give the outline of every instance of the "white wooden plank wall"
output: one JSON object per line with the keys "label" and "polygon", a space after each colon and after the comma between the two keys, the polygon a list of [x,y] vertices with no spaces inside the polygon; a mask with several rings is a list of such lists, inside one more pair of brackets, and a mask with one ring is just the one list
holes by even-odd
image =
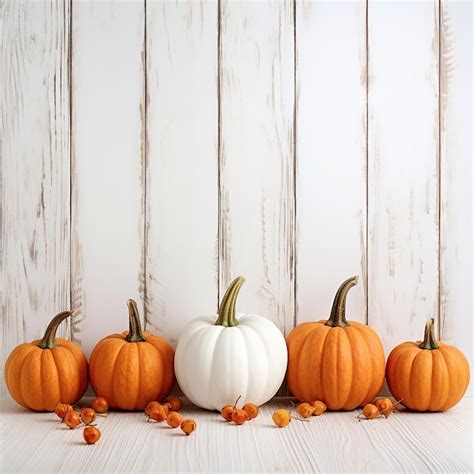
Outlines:
{"label": "white wooden plank wall", "polygon": [[474,367],[473,342],[472,271],[472,96],[473,75],[472,71],[473,47],[472,2],[443,1],[441,3],[440,22],[441,26],[440,77],[441,103],[440,116],[441,120],[440,167],[440,197],[441,201],[440,218],[441,233],[440,306],[441,332],[446,341],[459,347],[470,359],[471,368]]}
{"label": "white wooden plank wall", "polygon": [[143,270],[143,206],[144,172],[143,168],[144,52],[144,2],[116,2],[74,1],[72,8],[72,109],[73,157],[71,174],[72,186],[72,300],[76,318],[74,336],[89,354],[99,339],[113,332],[119,332],[128,328],[127,298],[132,297],[140,301],[144,281]]}
{"label": "white wooden plank wall", "polygon": [[146,309],[148,330],[167,336],[174,344],[186,320],[190,318],[214,313],[217,307],[218,257],[217,239],[218,225],[218,178],[217,145],[218,140],[217,37],[218,8],[215,1],[203,2],[150,2],[147,7],[147,135],[146,286]]}
{"label": "white wooden plank wall", "polygon": [[[69,5],[59,0],[47,3],[2,2],[0,7],[1,21],[1,52],[0,81],[2,85],[1,104],[1,220],[1,309],[0,328],[2,336],[1,360],[2,364],[0,393],[5,394],[3,382],[3,361],[18,343],[40,337],[52,316],[70,306],[69,291],[70,222],[69,155]],[[68,324],[63,324],[59,334],[69,335]]]}
{"label": "white wooden plank wall", "polygon": [[344,2],[279,0],[270,2],[199,1],[21,1],[1,3],[1,59],[2,225],[1,229],[2,293],[2,362],[16,344],[39,336],[53,314],[72,305],[75,311],[74,328],[62,327],[89,352],[101,336],[127,328],[126,298],[137,298],[149,331],[162,333],[175,343],[184,324],[193,317],[215,311],[219,298],[232,278],[241,273],[248,279],[240,297],[240,310],[267,315],[287,334],[296,323],[327,317],[336,287],[348,276],[359,273],[361,280],[348,299],[348,317],[372,324],[384,340],[386,352],[399,342],[420,337],[427,316],[439,317],[441,335],[472,356],[472,194],[471,185],[472,5],[468,2],[436,0],[421,2],[383,2],[371,0]]}
{"label": "white wooden plank wall", "polygon": [[349,319],[366,322],[366,151],[366,101],[367,97],[366,66],[366,5],[364,0],[350,3],[320,1],[296,3],[297,109],[296,120],[297,134],[296,147],[298,178],[296,186],[298,227],[297,232],[297,323],[329,317],[333,298],[340,283],[350,276],[360,275],[359,284],[352,290],[347,302],[347,315]]}
{"label": "white wooden plank wall", "polygon": [[262,314],[271,319],[286,333],[294,326],[294,183],[293,124],[294,104],[293,11],[291,2],[238,2],[223,0],[220,5],[220,148],[219,152],[220,176],[220,225],[219,229],[220,269],[220,295],[238,273],[247,277],[247,283],[240,292],[240,311]]}
{"label": "white wooden plank wall", "polygon": [[368,104],[369,108],[368,127],[369,148],[368,165],[368,208],[369,228],[368,251],[369,278],[368,307],[370,324],[381,334],[387,354],[400,341],[421,339],[424,323],[428,317],[438,318],[438,152],[438,5],[436,1],[402,3],[369,1],[368,10]]}

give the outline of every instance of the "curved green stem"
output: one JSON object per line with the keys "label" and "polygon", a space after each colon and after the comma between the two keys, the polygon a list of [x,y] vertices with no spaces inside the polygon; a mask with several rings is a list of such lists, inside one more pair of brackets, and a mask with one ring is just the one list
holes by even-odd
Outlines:
{"label": "curved green stem", "polygon": [[57,314],[51,321],[47,327],[45,333],[38,346],[43,349],[50,349],[58,345],[55,341],[56,335],[57,330],[59,326],[64,320],[72,315],[72,311],[64,311]]}
{"label": "curved green stem", "polygon": [[221,301],[218,312],[218,318],[215,325],[221,325],[227,327],[232,327],[237,326],[239,322],[236,317],[236,302],[239,291],[245,280],[242,276],[239,276],[231,283],[227,289],[225,294]]}
{"label": "curved green stem", "polygon": [[137,306],[136,302],[132,299],[128,299],[127,303],[129,314],[129,332],[125,339],[129,342],[142,342],[147,341],[143,334],[140,320]]}
{"label": "curved green stem", "polygon": [[331,311],[330,317],[325,325],[332,327],[343,327],[350,326],[346,319],[345,313],[346,301],[347,295],[350,289],[357,284],[358,280],[358,276],[354,276],[344,281],[339,288],[336,293]]}
{"label": "curved green stem", "polygon": [[439,348],[438,342],[435,337],[434,318],[429,318],[425,325],[424,338],[422,343],[418,347],[422,349],[427,349],[431,350]]}

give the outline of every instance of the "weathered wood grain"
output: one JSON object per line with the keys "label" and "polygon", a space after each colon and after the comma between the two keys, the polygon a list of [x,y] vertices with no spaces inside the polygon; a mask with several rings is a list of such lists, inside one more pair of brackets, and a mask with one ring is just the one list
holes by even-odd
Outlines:
{"label": "weathered wood grain", "polygon": [[473,472],[471,425],[473,398],[462,400],[458,406],[445,413],[426,414],[403,412],[393,414],[390,418],[357,422],[358,411],[339,413],[326,413],[307,422],[293,420],[288,427],[281,429],[272,424],[271,414],[276,408],[289,407],[289,399],[277,399],[265,405],[256,419],[239,426],[224,421],[219,414],[185,406],[182,412],[185,417],[191,417],[197,421],[197,431],[187,438],[179,429],[174,430],[163,424],[147,423],[142,413],[112,413],[96,422],[103,435],[96,446],[85,446],[82,436],[82,429],[70,430],[58,421],[54,414],[32,413],[16,406],[9,400],[1,400],[0,451],[3,471],[19,472],[263,472]]}
{"label": "weathered wood grain", "polygon": [[100,337],[128,328],[126,302],[129,296],[141,300],[143,288],[143,243],[144,239],[143,192],[144,157],[142,152],[144,96],[144,2],[73,2],[73,76],[72,80],[73,114],[73,159],[71,175],[72,187],[72,299],[76,317],[74,336],[88,353]]}
{"label": "weathered wood grain", "polygon": [[[0,393],[4,393],[3,368],[5,359],[15,345],[40,337],[50,319],[57,313],[70,307],[69,290],[69,172],[70,153],[69,136],[69,9],[67,1],[36,2],[2,2],[0,6],[1,36],[0,79],[1,87],[1,204],[1,305],[0,328],[2,336]],[[64,336],[71,331],[65,322],[58,333]]]}
{"label": "weathered wood grain", "polygon": [[438,5],[436,1],[399,4],[369,1],[368,11],[369,81],[368,105],[369,109],[368,213],[369,219],[368,264],[369,283],[368,294],[369,303],[368,322],[381,334],[387,354],[395,345],[407,340],[417,340],[422,337],[424,324],[428,317],[438,317]]}
{"label": "weathered wood grain", "polygon": [[220,166],[219,253],[220,257],[219,284],[221,296],[232,279],[239,274],[248,278],[239,298],[239,311],[261,314],[271,319],[286,333],[294,326],[294,231],[295,223],[293,125],[294,104],[293,11],[291,2],[244,2],[222,1],[220,5],[220,149],[219,160]]}
{"label": "weathered wood grain", "polygon": [[347,318],[365,322],[367,310],[366,293],[366,121],[366,5],[364,0],[352,3],[326,2],[296,2],[297,104],[296,131],[297,181],[296,185],[297,219],[297,323],[329,317],[332,301],[339,284],[351,275],[360,275],[359,285],[352,290],[347,302]]}
{"label": "weathered wood grain", "polygon": [[[472,298],[472,98],[473,35],[472,2],[452,2],[443,0],[441,4],[440,25],[441,42],[440,61],[441,124],[440,169],[440,307],[441,335],[445,341],[457,345],[470,359],[471,369],[474,369],[473,347]],[[470,391],[472,395],[472,382]]]}
{"label": "weathered wood grain", "polygon": [[147,158],[146,306],[147,325],[149,330],[163,334],[175,343],[185,323],[194,317],[215,313],[217,306],[218,165],[217,160],[218,123],[217,54],[217,3],[212,1],[196,2],[150,2],[147,7]]}

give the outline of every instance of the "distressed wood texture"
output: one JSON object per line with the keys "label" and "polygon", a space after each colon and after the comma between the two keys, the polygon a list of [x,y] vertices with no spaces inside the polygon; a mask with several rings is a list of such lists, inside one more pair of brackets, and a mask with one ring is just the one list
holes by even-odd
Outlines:
{"label": "distressed wood texture", "polygon": [[144,2],[73,2],[73,104],[72,223],[72,296],[76,319],[74,338],[79,341],[88,354],[98,340],[110,333],[128,328],[126,298],[133,297],[140,301],[143,288],[143,173],[142,155],[144,131],[143,115],[144,99]]}
{"label": "distressed wood texture", "polygon": [[147,157],[146,312],[148,330],[163,334],[175,344],[185,322],[195,317],[215,313],[217,301],[218,166],[217,161],[217,3],[212,1],[204,2],[150,2],[147,7]]}
{"label": "distressed wood texture", "polygon": [[381,334],[387,354],[396,345],[403,341],[421,339],[425,320],[430,316],[438,317],[438,71],[438,5],[436,1],[403,3],[369,1],[368,11],[369,53],[369,113],[368,202],[369,230],[368,253],[369,283],[369,323]]}
{"label": "distressed wood texture", "polygon": [[[70,156],[69,133],[69,75],[68,71],[69,51],[69,10],[67,4],[59,0],[51,2],[4,2],[0,5],[2,46],[0,63],[1,103],[1,233],[1,305],[0,328],[2,336],[0,394],[4,395],[3,374],[4,361],[15,345],[41,336],[49,320],[58,312],[70,307],[69,288],[69,168]],[[63,337],[70,332],[68,324],[63,323],[59,332]]]}
{"label": "distressed wood texture", "polygon": [[239,311],[261,314],[271,319],[286,333],[294,326],[294,180],[293,125],[294,88],[293,77],[293,14],[291,2],[236,2],[223,0],[220,4],[220,132],[220,223],[219,236],[220,258],[220,293],[221,297],[231,279],[240,274],[248,278],[239,298]]}
{"label": "distressed wood texture", "polygon": [[197,421],[197,431],[187,438],[179,429],[173,430],[164,424],[148,423],[142,413],[115,412],[96,421],[103,435],[95,446],[86,446],[82,437],[82,429],[70,430],[51,413],[31,413],[17,406],[11,400],[1,400],[0,455],[4,472],[242,472],[324,473],[347,472],[378,473],[393,472],[431,472],[436,473],[473,472],[472,446],[472,398],[465,398],[458,406],[444,413],[421,414],[401,411],[388,418],[357,422],[358,411],[334,413],[330,412],[306,422],[294,420],[285,429],[277,428],[270,417],[276,408],[289,408],[289,399],[275,399],[262,407],[257,418],[240,426],[224,421],[219,414],[186,405],[182,411],[183,417],[191,417]]}
{"label": "distressed wood texture", "polygon": [[[441,110],[441,150],[440,177],[441,211],[440,219],[441,231],[440,288],[441,334],[444,340],[458,346],[470,359],[471,368],[474,368],[473,348],[472,295],[472,134],[473,35],[472,2],[463,2],[441,1],[441,60],[440,64]],[[473,385],[471,381],[470,394]]]}
{"label": "distressed wood texture", "polygon": [[319,1],[315,2],[297,2],[296,7],[297,95],[296,134],[297,176],[297,323],[329,317],[332,301],[339,284],[351,275],[360,275],[359,285],[351,291],[347,304],[347,318],[365,322],[367,309],[366,294],[366,6],[364,1],[349,3]]}

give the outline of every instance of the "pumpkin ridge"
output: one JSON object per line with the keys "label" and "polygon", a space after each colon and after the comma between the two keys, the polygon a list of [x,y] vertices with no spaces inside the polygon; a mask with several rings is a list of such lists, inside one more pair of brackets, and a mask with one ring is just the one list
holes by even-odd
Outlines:
{"label": "pumpkin ridge", "polygon": [[419,355],[418,350],[415,350],[414,355],[411,359],[410,365],[408,371],[410,375],[409,380],[409,382],[406,388],[407,390],[408,395],[407,400],[409,400],[411,405],[413,405],[413,409],[418,410],[417,407],[414,406],[416,402],[412,402],[413,398],[412,395],[413,373],[414,375],[413,366],[415,358]]}
{"label": "pumpkin ridge", "polygon": [[[201,333],[208,329],[208,326],[203,326],[196,331],[190,334],[188,339],[185,343],[183,349],[180,349],[186,358],[192,341]],[[186,393],[190,394],[191,390],[189,389],[189,385],[187,377],[187,372],[185,369],[181,374],[181,381],[183,391],[186,390]],[[199,406],[197,402],[187,395],[191,402]],[[224,326],[221,327],[224,328]]]}
{"label": "pumpkin ridge", "polygon": [[[30,374],[31,370],[29,366],[33,364],[31,360],[35,357],[41,356],[41,352],[35,350],[30,352],[25,359],[22,366],[21,375],[21,380],[20,384],[23,397],[27,404],[28,408],[38,411],[39,410],[37,402],[35,398],[35,391],[31,389],[33,383],[30,379]],[[28,398],[24,395],[25,391],[28,395]],[[38,371],[33,371],[33,374],[37,372]]]}
{"label": "pumpkin ridge", "polygon": [[[312,327],[308,332],[304,338],[299,344],[300,349],[299,351],[297,360],[294,362],[298,370],[295,378],[296,388],[294,388],[294,393],[300,401],[309,400],[307,399],[312,398],[314,387],[308,388],[306,383],[304,383],[304,374],[311,355],[315,354],[312,338],[316,339],[315,333],[320,332],[325,332],[324,340],[327,336],[329,329],[325,331],[325,326],[322,324]],[[320,366],[318,375],[320,380],[322,379],[321,370]],[[307,363],[302,363],[301,361],[305,362]],[[321,355],[322,351],[320,351]]]}
{"label": "pumpkin ridge", "polygon": [[[121,404],[117,401],[120,400],[120,395],[118,399],[115,394],[116,390],[116,385],[117,385],[116,381],[117,371],[117,361],[119,360],[121,353],[127,349],[128,349],[128,344],[129,344],[126,340],[125,342],[117,353],[117,355],[113,364],[112,375],[111,385],[112,391],[112,398],[114,402],[114,403],[117,407]],[[109,399],[109,403],[110,405],[110,401]]]}
{"label": "pumpkin ridge", "polygon": [[[336,350],[337,358],[336,367],[338,374],[342,373],[343,375],[347,370],[347,365],[341,353],[345,345],[350,344],[349,338],[346,333],[346,328],[351,327],[349,325],[341,329],[343,330],[339,331],[337,346],[337,352]],[[344,407],[350,395],[351,389],[350,387],[346,394],[344,399],[339,400],[338,407]],[[350,386],[352,386],[353,369],[352,356],[352,347],[350,347],[350,351],[351,357],[350,361],[351,377],[351,381]],[[340,388],[342,382],[338,381],[338,398],[341,391]]]}
{"label": "pumpkin ridge", "polygon": [[376,344],[383,354],[383,359],[382,378],[381,383],[377,383],[375,358],[369,356],[371,367],[370,371],[371,377],[371,382],[368,384],[366,393],[364,398],[361,402],[361,405],[372,401],[377,395],[379,393],[385,379],[385,358],[382,344],[376,332],[369,326],[360,324],[356,329],[363,339],[366,349],[371,356],[374,352],[372,345]]}
{"label": "pumpkin ridge", "polygon": [[[448,383],[448,387],[447,394],[446,398],[443,404],[440,406],[439,411],[444,411],[444,407],[450,405],[451,391],[451,386],[453,385],[452,383]],[[445,364],[448,375],[448,380],[451,380],[452,374],[450,370],[449,364],[445,357],[445,353],[444,351],[439,349],[439,351],[442,356],[443,360]]]}
{"label": "pumpkin ridge", "polygon": [[[106,345],[111,342],[115,342],[116,341],[115,337],[114,339],[106,337],[102,339],[98,342],[91,355],[89,363],[89,368],[91,375],[94,373],[95,366],[98,359],[99,355]],[[91,378],[91,385],[92,383],[92,376]]]}
{"label": "pumpkin ridge", "polygon": [[[348,400],[352,400],[355,395],[353,391],[354,386],[354,378],[356,375],[356,370],[354,370],[354,362],[355,358],[354,353],[357,344],[362,344],[365,346],[365,350],[369,352],[369,348],[365,339],[362,333],[358,330],[358,326],[352,324],[345,332],[349,342],[351,349],[352,374],[351,385],[352,389],[350,391],[348,396],[344,402],[341,406],[346,410],[350,410],[356,408],[361,405],[368,395],[371,387],[370,383],[365,391],[361,391],[362,395],[359,394],[358,398],[356,400],[356,405],[353,403],[349,405],[347,404]],[[348,334],[349,332],[354,335],[352,341]],[[368,357],[370,360],[372,365],[372,358]]]}
{"label": "pumpkin ridge", "polygon": [[141,380],[140,375],[140,367],[141,363],[140,350],[139,348],[140,344],[133,344],[136,350],[136,354],[130,356],[133,357],[131,358],[136,357],[137,361],[137,369],[136,369],[138,376],[137,378],[138,382],[136,386],[136,393],[134,403],[134,407],[138,407],[138,401],[140,393],[140,384]]}
{"label": "pumpkin ridge", "polygon": [[[446,403],[442,406],[441,411],[445,411],[446,410],[455,404],[461,399],[465,392],[469,381],[465,384],[465,388],[461,391],[458,390],[459,382],[465,378],[464,374],[462,373],[463,369],[460,365],[460,361],[464,365],[465,356],[457,347],[446,345],[437,349],[442,353],[448,369],[449,378],[449,394]],[[453,358],[457,359],[456,364],[453,364],[452,360]],[[445,358],[450,355],[450,359]]]}
{"label": "pumpkin ridge", "polygon": [[[44,360],[47,358],[46,353],[47,355],[47,351],[46,349],[41,352],[40,359],[40,383],[41,391],[40,389],[41,398],[41,402],[43,407],[47,407],[48,403],[45,399],[46,398],[46,394],[44,388],[47,384],[47,382],[45,379],[45,368],[49,361]],[[53,364],[55,367],[54,359],[53,357]]]}
{"label": "pumpkin ridge", "polygon": [[56,372],[58,386],[59,396],[59,401],[62,402],[63,400],[62,388],[62,384],[60,382],[60,375],[58,369],[56,360],[54,356],[54,352],[52,351],[51,350],[51,355],[54,363],[54,367]]}
{"label": "pumpkin ridge", "polygon": [[398,386],[392,382],[396,379],[396,375],[398,362],[401,356],[406,349],[404,347],[398,346],[391,351],[387,360],[387,366],[386,373],[387,383],[392,394],[398,401],[401,397],[398,391]]}
{"label": "pumpkin ridge", "polygon": [[79,400],[83,396],[86,390],[88,382],[88,364],[82,349],[72,342],[72,341],[60,339],[62,347],[66,348],[76,361],[76,366],[80,375],[79,380],[79,391],[80,395]]}
{"label": "pumpkin ridge", "polygon": [[[154,341],[154,337],[152,334],[150,338],[149,336],[146,341],[147,345],[146,347],[150,346],[153,348],[153,352],[156,353],[156,357],[161,363],[162,381],[161,386],[159,390],[157,390],[157,395],[155,399],[160,400],[165,397],[161,394],[166,390],[165,383],[165,373],[166,371],[164,361],[164,357],[160,350],[156,345],[151,342]],[[143,351],[143,345],[138,344],[138,347],[140,360],[142,356],[145,357]],[[142,355],[140,355],[140,350],[142,351]],[[141,377],[139,380],[141,381]],[[142,349],[139,348],[142,347]]]}
{"label": "pumpkin ridge", "polygon": [[159,336],[150,335],[146,342],[157,350],[159,354],[162,367],[162,380],[160,394],[160,398],[166,398],[174,386],[176,380],[174,371],[169,371],[166,369],[168,361],[174,369],[174,364],[175,352],[166,339]]}
{"label": "pumpkin ridge", "polygon": [[428,408],[432,407],[432,403],[434,390],[433,389],[434,385],[435,371],[435,359],[432,351],[430,351],[431,357],[431,372],[430,387],[430,391],[428,399]]}
{"label": "pumpkin ridge", "polygon": [[[263,387],[268,386],[268,377],[270,364],[268,358],[268,354],[267,347],[264,341],[261,337],[259,333],[250,325],[240,323],[242,324],[238,328],[242,331],[243,328],[246,328],[255,334],[256,338],[265,349],[262,353],[264,354],[267,370],[263,372],[265,372],[266,379],[265,377],[264,384],[261,379],[259,384]],[[247,351],[247,354],[249,354],[249,348],[245,336],[244,339]],[[268,397],[268,394],[264,391],[262,394],[262,399]],[[251,361],[252,360],[248,359],[249,367],[249,373],[251,373]],[[248,387],[247,389],[247,395],[249,392]],[[242,320],[242,322],[245,323],[245,319]]]}
{"label": "pumpkin ridge", "polygon": [[[212,405],[218,405],[214,397],[215,392],[212,388],[213,381],[211,376],[215,371],[215,367],[217,350],[215,349],[218,345],[218,341],[224,332],[225,328],[224,326],[217,326],[220,330],[213,344],[214,348],[211,358],[211,364],[209,365],[210,369],[208,374],[208,393],[211,394],[211,399]],[[201,330],[198,330],[195,334],[196,337],[199,334]],[[208,328],[203,328],[206,329]]]}
{"label": "pumpkin ridge", "polygon": [[[61,388],[60,390],[61,402],[66,403],[74,403],[73,396],[73,392],[72,388],[71,378],[69,375],[72,369],[69,359],[69,351],[65,348],[61,346],[54,346],[54,351],[50,349],[52,355],[55,362],[55,365],[58,372],[59,380],[62,380]],[[77,388],[73,391],[77,393]]]}
{"label": "pumpkin ridge", "polygon": [[242,390],[242,393],[238,395],[242,395],[241,401],[243,402],[247,402],[249,400],[247,399],[248,395],[250,386],[250,379],[251,367],[252,361],[250,360],[249,353],[249,347],[247,343],[247,339],[244,336],[241,329],[239,324],[237,327],[239,335],[240,335],[241,343],[243,340],[243,345],[245,348],[246,363],[247,369],[247,375],[248,373],[245,390]]}
{"label": "pumpkin ridge", "polygon": [[[145,373],[146,364],[141,363],[141,359],[148,357],[148,345],[144,344],[137,344],[138,352],[138,395],[135,401],[135,406],[141,406],[148,401],[143,398],[140,398],[140,396],[147,395],[149,394],[145,392],[145,387],[143,387],[143,382],[147,379],[147,375]],[[148,343],[148,338],[145,334],[146,339]],[[148,344],[152,347],[154,345]]]}
{"label": "pumpkin ridge", "polygon": [[[301,399],[302,392],[300,386],[300,375],[298,371],[294,377],[292,374],[294,372],[293,367],[294,366],[298,367],[303,349],[310,334],[318,327],[316,323],[306,322],[293,329],[287,337],[288,364],[287,369],[287,382],[292,393],[299,399]],[[301,342],[295,347],[293,347],[293,340],[298,332],[304,331],[307,327],[309,329]],[[290,361],[290,346],[292,346],[292,356]]]}
{"label": "pumpkin ridge", "polygon": [[[416,391],[416,395],[415,399],[417,400],[418,408],[416,408],[420,411],[425,411],[429,409],[432,390],[433,370],[433,364],[432,351],[436,349],[431,349],[428,353],[425,349],[418,352],[413,361],[412,372],[420,372],[420,369],[415,371],[414,368],[415,364],[420,365],[422,369],[421,372],[424,373],[426,372],[426,368],[421,364],[424,362],[430,364],[430,368],[431,372],[430,377],[425,377],[421,385],[417,384],[413,384],[412,389],[419,388],[419,391]],[[428,392],[428,396],[426,401],[424,404],[423,395],[426,392]],[[429,388],[427,387],[429,382]],[[419,395],[421,390],[421,396]]]}
{"label": "pumpkin ridge", "polygon": [[26,357],[23,360],[20,371],[19,372],[19,391],[23,400],[24,400],[25,404],[24,406],[30,409],[34,410],[30,402],[32,402],[23,395],[23,385],[24,385],[23,381],[26,376],[25,371],[26,363],[28,359],[32,357],[35,354],[36,350],[35,348],[34,350],[30,351]]}
{"label": "pumpkin ridge", "polygon": [[[21,382],[21,372],[23,368],[23,364],[28,354],[35,350],[37,347],[27,343],[24,343],[13,350],[13,351],[8,358],[5,367],[5,379],[7,387],[14,399],[18,399],[18,403],[27,408],[31,408],[27,404],[22,394],[20,380]],[[11,373],[18,363],[15,359],[19,358],[22,357],[20,368],[14,376],[11,376]],[[21,354],[25,351],[25,355]]]}
{"label": "pumpkin ridge", "polygon": [[[76,373],[82,373],[82,368],[73,351],[71,351],[67,345],[59,345],[50,350],[53,355],[58,349],[62,350],[69,355],[65,356],[66,357],[73,361],[74,361]],[[78,395],[81,391],[81,398],[85,390],[83,391],[81,378],[77,378],[77,386],[75,391]],[[73,380],[76,381],[76,377],[73,377]],[[59,371],[58,373],[58,381],[59,379]],[[57,370],[57,365],[55,361],[56,368]],[[54,410],[54,407],[51,408]]]}
{"label": "pumpkin ridge", "polygon": [[[199,348],[202,339],[211,340],[212,335],[215,331],[216,336],[210,345],[213,349],[210,359],[211,359],[211,364],[205,363],[201,367],[208,368],[209,366],[209,370],[204,372],[204,375],[203,386],[207,386],[208,391],[204,391],[204,390],[192,393],[193,401],[197,406],[201,406],[207,408],[211,406],[215,407],[220,405],[219,394],[214,384],[216,380],[212,377],[217,371],[216,365],[218,364],[219,360],[218,356],[219,352],[218,348],[226,346],[221,340],[226,333],[226,327],[212,323],[212,326],[208,326],[200,329],[192,335],[186,347],[187,361],[189,361],[189,355],[194,346],[195,347]],[[185,369],[185,378],[188,389],[193,385],[188,383],[188,371]],[[211,395],[207,403],[202,397],[203,392]],[[210,329],[216,327],[220,330]]]}
{"label": "pumpkin ridge", "polygon": [[[438,350],[433,353],[433,361],[435,366],[435,359],[437,364],[436,371],[444,373],[441,377],[443,388],[437,391],[443,394],[443,398],[437,401],[436,405],[433,399],[434,399],[433,392],[430,401],[430,408],[434,411],[439,411],[444,405],[447,402],[449,394],[449,390],[443,389],[446,384],[445,378],[449,376],[447,365],[444,357],[441,351]],[[433,365],[433,375],[435,368]]]}
{"label": "pumpkin ridge", "polygon": [[328,331],[326,331],[324,340],[322,345],[321,356],[320,379],[320,384],[322,392],[322,399],[328,406],[328,399],[326,395],[324,379],[324,368],[323,357],[325,353],[326,349],[326,346],[329,338],[330,332],[331,327]]}
{"label": "pumpkin ridge", "polygon": [[[114,395],[115,379],[115,368],[118,356],[123,349],[127,343],[122,339],[123,343],[118,343],[122,345],[118,349],[114,354],[113,353],[114,357],[112,361],[110,370],[112,375],[109,381],[110,392],[104,394],[102,390],[98,390],[98,395],[103,396],[107,399],[111,407],[116,407],[117,403]],[[96,385],[98,386],[98,382]]]}

